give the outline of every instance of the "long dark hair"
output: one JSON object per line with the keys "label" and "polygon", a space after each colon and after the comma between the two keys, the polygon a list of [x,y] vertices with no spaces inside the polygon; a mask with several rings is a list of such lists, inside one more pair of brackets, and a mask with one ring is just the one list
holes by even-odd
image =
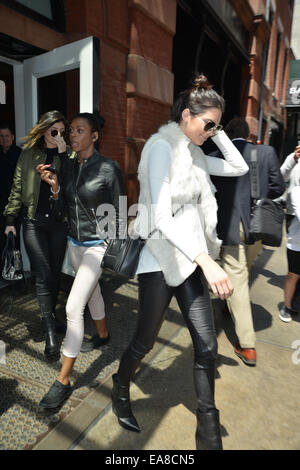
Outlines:
{"label": "long dark hair", "polygon": [[25,142],[24,149],[32,148],[33,147],[38,146],[42,148],[44,147],[44,134],[54,123],[59,122],[63,122],[67,131],[68,124],[66,118],[61,112],[56,110],[52,110],[45,113],[41,116],[38,122],[29,132],[22,140]]}
{"label": "long dark hair", "polygon": [[185,90],[179,94],[173,105],[171,112],[171,120],[179,123],[182,118],[182,111],[185,109],[189,109],[191,115],[195,116],[199,114],[202,114],[210,108],[219,108],[223,114],[225,107],[225,100],[215,91],[205,75],[199,74],[194,77],[191,88]]}

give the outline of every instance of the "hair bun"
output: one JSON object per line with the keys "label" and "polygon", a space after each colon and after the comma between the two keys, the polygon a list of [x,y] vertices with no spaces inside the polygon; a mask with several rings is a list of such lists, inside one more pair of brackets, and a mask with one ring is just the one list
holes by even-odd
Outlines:
{"label": "hair bun", "polygon": [[101,114],[100,116],[100,113],[96,110],[94,110],[92,114],[94,119],[97,121],[97,126],[98,124],[99,129],[101,129],[103,128],[105,124],[105,120]]}
{"label": "hair bun", "polygon": [[200,74],[194,77],[193,84],[194,88],[201,89],[212,89],[213,87],[210,83],[207,78],[204,74]]}

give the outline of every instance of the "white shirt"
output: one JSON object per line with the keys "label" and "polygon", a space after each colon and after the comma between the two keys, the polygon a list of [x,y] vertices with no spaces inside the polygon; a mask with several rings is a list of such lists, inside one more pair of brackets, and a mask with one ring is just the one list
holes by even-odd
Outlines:
{"label": "white shirt", "polygon": [[[155,226],[163,235],[167,239],[188,257],[193,262],[197,255],[203,252],[208,252],[205,239],[204,232],[202,232],[201,241],[196,243],[193,237],[186,228],[180,224],[180,219],[173,218],[169,173],[172,149],[169,143],[162,138],[153,144],[149,152],[148,165],[148,169],[151,197],[151,201],[154,206],[154,214]],[[248,172],[248,167],[240,153],[223,131],[212,138],[223,154],[226,160],[223,160],[215,157],[207,156],[207,161],[209,174],[217,176],[239,176]],[[160,265],[150,251],[145,245],[140,256],[137,274],[148,272],[161,271]],[[186,137],[187,141],[191,141]]]}
{"label": "white shirt", "polygon": [[294,251],[300,251],[300,185],[294,187],[291,191],[291,202],[295,216],[290,226],[288,234],[288,239],[287,248]]}
{"label": "white shirt", "polygon": [[281,165],[280,170],[285,182],[289,182],[289,185],[286,199],[287,209],[288,214],[294,215],[294,213],[291,201],[291,192],[294,187],[300,184],[300,165],[299,161],[294,159],[294,153],[287,156],[283,164]]}

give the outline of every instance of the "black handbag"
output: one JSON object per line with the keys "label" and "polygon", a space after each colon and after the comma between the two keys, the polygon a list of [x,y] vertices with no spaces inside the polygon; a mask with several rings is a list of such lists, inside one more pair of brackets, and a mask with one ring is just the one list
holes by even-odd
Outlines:
{"label": "black handbag", "polygon": [[101,268],[105,271],[123,276],[127,278],[134,278],[138,265],[140,253],[146,241],[140,238],[132,238],[128,235],[126,239],[110,239],[103,257],[101,264]]}
{"label": "black handbag", "polygon": [[8,232],[7,238],[5,246],[2,255],[2,264],[1,269],[2,277],[6,280],[13,281],[20,280],[24,278],[23,270],[23,266],[22,259],[20,251],[16,249],[15,242],[15,237],[13,232]]}
{"label": "black handbag", "polygon": [[250,173],[251,187],[252,209],[251,216],[250,233],[255,241],[261,240],[264,245],[278,247],[281,245],[283,224],[285,215],[282,205],[274,200],[266,198],[259,199],[259,181],[256,149],[251,150],[251,158]]}
{"label": "black handbag", "polygon": [[[140,253],[147,240],[158,230],[154,229],[145,240],[139,237],[133,238],[128,234],[126,239],[111,239],[109,242],[101,263],[102,269],[129,278],[134,278],[138,265]],[[181,210],[183,206],[180,206],[173,215],[173,217]]]}

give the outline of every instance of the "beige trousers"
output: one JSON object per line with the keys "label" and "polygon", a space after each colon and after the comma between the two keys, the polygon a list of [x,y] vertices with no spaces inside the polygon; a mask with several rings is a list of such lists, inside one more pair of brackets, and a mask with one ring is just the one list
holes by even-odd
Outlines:
{"label": "beige trousers", "polygon": [[234,293],[227,300],[228,307],[235,325],[235,329],[241,348],[255,348],[255,336],[250,299],[249,284],[249,278],[252,266],[262,246],[261,241],[257,242],[253,245],[246,245],[244,235],[242,224],[240,224],[240,244],[237,246],[229,246],[223,245],[221,249],[221,258],[223,268],[228,275],[234,287]]}

